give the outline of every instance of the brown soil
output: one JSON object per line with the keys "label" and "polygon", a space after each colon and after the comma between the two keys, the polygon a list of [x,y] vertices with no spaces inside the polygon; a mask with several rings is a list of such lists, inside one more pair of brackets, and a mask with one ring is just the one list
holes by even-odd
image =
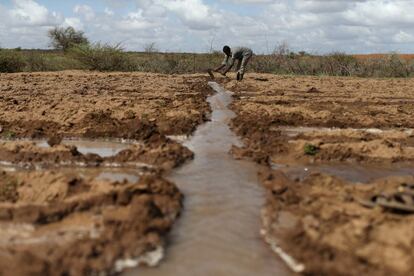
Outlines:
{"label": "brown soil", "polygon": [[67,166],[84,166],[88,167],[95,166],[107,166],[113,164],[126,166],[135,164],[139,166],[144,165],[153,166],[167,171],[180,165],[186,161],[193,158],[193,153],[187,148],[161,135],[153,135],[146,141],[142,143],[132,145],[114,156],[106,157],[102,157],[96,154],[83,154],[79,152],[75,146],[63,145],[56,145],[52,147],[39,147],[35,142],[19,141],[6,141],[0,142],[0,161],[27,168],[44,167],[42,168]]}
{"label": "brown soil", "polygon": [[[248,74],[242,82],[231,81],[226,83],[226,88],[237,93],[233,107],[237,114],[245,118],[255,118],[261,121],[270,122],[277,126],[287,125],[292,126],[318,126],[343,128],[347,127],[358,128],[414,128],[414,122],[412,118],[414,114],[414,80],[409,78],[403,79],[374,79],[331,77],[303,77],[279,76],[264,74]],[[264,77],[269,80],[265,82],[256,81],[258,77]],[[312,88],[319,92],[313,93],[308,93]]]}
{"label": "brown soil", "polygon": [[[170,170],[193,157],[193,152],[165,136],[167,135],[190,135],[198,125],[207,120],[210,109],[206,99],[211,92],[206,81],[208,77],[200,75],[181,76],[138,73],[104,73],[68,71],[53,73],[34,73],[0,74],[0,162],[32,169],[42,167],[40,171],[22,170],[12,173],[0,172],[0,275],[85,275],[99,275],[118,273],[123,259],[135,259],[155,250],[163,250],[164,238],[172,226],[182,207],[182,195],[174,184],[163,179],[158,173]],[[77,138],[115,138],[132,139],[135,143],[114,156],[104,157],[94,154],[81,154],[75,146],[61,144],[62,137]],[[121,169],[133,165],[149,165],[152,173],[141,178],[137,183],[104,181],[91,176],[85,176],[76,167],[104,167],[115,165]],[[50,147],[41,147],[34,142],[19,140],[15,138],[45,138]],[[62,169],[68,166],[72,169]]]}
{"label": "brown soil", "polygon": [[206,83],[207,77],[200,75],[182,75],[178,76],[144,73],[102,73],[75,71],[52,73],[34,73],[0,74],[0,121],[3,136],[32,137],[46,137],[60,133],[69,136],[139,138],[143,138],[156,126],[162,134],[189,134],[194,131],[197,125],[206,120],[206,116],[209,111],[209,107],[205,100],[210,91]]}
{"label": "brown soil", "polygon": [[266,172],[261,175],[264,184],[267,189],[267,202],[263,212],[263,219],[266,235],[273,238],[282,248],[299,261],[305,264],[306,274],[317,275],[409,275],[413,269],[414,257],[412,246],[414,239],[412,232],[414,225],[414,216],[401,213],[396,213],[379,208],[370,209],[362,206],[357,200],[366,199],[375,194],[395,191],[400,184],[407,183],[413,183],[414,179],[410,177],[397,177],[378,180],[372,183],[356,185],[349,183],[331,176],[320,174],[313,174],[302,182],[290,180],[280,172]]}
{"label": "brown soil", "polygon": [[[414,104],[414,81],[410,79],[372,79],[321,77],[294,77],[251,74],[244,82],[227,81],[226,85],[228,89],[237,93],[232,107],[238,117],[232,121],[233,128],[245,141],[246,149],[233,149],[237,156],[249,156],[264,162],[299,162],[347,161],[354,160],[361,162],[387,162],[409,161],[414,160],[413,131],[404,131],[404,128],[413,128]],[[288,135],[283,127],[292,127],[295,126],[308,127],[343,128],[332,131],[317,129],[295,135]],[[307,143],[318,148],[316,155],[307,155],[303,149]],[[351,129],[354,128],[364,129],[371,128],[390,129],[385,133],[380,133]],[[266,77],[267,82],[256,82],[255,78]],[[318,92],[309,93],[310,90]]]}
{"label": "brown soil", "polygon": [[182,195],[173,184],[157,176],[145,176],[138,183],[118,182],[106,182],[76,177],[54,172],[42,172],[6,173],[2,172],[0,184],[0,249],[2,257],[0,261],[0,275],[7,275],[30,275],[96,275],[103,272],[114,273],[114,265],[118,259],[135,258],[162,246],[164,237],[171,227],[182,207]]}
{"label": "brown soil", "polygon": [[[391,169],[396,163],[411,162],[414,158],[413,135],[414,79],[369,79],[325,77],[296,77],[259,74],[247,74],[243,82],[221,79],[227,89],[236,92],[232,107],[238,116],[232,122],[233,130],[243,138],[244,148],[233,147],[232,154],[239,158],[251,158],[257,162],[270,165],[271,163],[295,165],[340,163],[344,164],[373,163],[385,164]],[[393,212],[380,208],[368,209],[359,204],[359,199],[393,191],[402,183],[414,183],[413,177],[390,177],[386,179],[378,179],[366,184],[355,184],[325,174],[312,174],[304,179],[290,179],[280,170],[266,169],[259,175],[267,191],[267,199],[262,214],[265,237],[278,243],[286,252],[305,265],[305,275],[409,275],[413,269],[414,255],[411,249],[414,239],[412,232],[414,221],[413,215]],[[264,83],[255,79],[268,79]],[[367,128],[380,128],[381,131]],[[332,127],[341,129],[328,129]]]}

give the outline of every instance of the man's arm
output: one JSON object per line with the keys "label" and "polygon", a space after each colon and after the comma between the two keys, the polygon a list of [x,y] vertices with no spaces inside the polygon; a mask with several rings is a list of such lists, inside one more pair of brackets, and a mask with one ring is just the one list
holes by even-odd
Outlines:
{"label": "man's arm", "polygon": [[226,75],[228,71],[230,71],[234,65],[234,58],[231,58],[231,62],[228,67],[224,70],[223,75]]}
{"label": "man's arm", "polygon": [[233,60],[226,69],[225,71],[224,69],[223,75],[225,76],[227,73],[228,72],[232,69],[230,68],[233,68],[234,62]]}
{"label": "man's arm", "polygon": [[215,72],[219,72],[221,69],[225,68],[225,66],[227,65],[223,64],[218,67],[212,70]]}

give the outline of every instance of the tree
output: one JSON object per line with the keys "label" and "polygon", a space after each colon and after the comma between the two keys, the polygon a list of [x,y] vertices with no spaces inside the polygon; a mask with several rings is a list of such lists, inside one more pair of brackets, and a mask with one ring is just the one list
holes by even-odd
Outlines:
{"label": "tree", "polygon": [[147,53],[154,53],[159,52],[159,49],[157,49],[156,44],[155,42],[150,42],[152,43],[148,43],[144,45],[144,51]]}
{"label": "tree", "polygon": [[48,35],[51,41],[51,46],[52,46],[56,49],[66,51],[70,48],[76,45],[89,44],[89,42],[82,31],[77,31],[72,27],[62,28],[56,27],[50,30],[49,29]]}

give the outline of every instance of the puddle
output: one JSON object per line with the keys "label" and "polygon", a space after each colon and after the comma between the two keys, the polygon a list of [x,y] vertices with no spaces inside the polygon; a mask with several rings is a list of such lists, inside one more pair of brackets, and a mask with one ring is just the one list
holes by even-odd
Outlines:
{"label": "puddle", "polygon": [[[61,143],[67,145],[77,146],[76,147],[80,153],[85,154],[96,154],[104,158],[114,156],[123,150],[127,149],[132,143],[127,143],[119,141],[111,141],[91,140],[87,140],[79,139],[81,140],[67,139],[63,139]],[[35,141],[39,147],[50,147],[45,139],[39,141]]]}
{"label": "puddle", "polygon": [[260,235],[261,222],[260,217],[260,210],[264,203],[264,192],[258,183],[256,164],[245,161],[236,161],[227,153],[233,144],[240,144],[239,140],[229,129],[228,122],[236,115],[226,107],[231,101],[231,95],[215,83],[209,83],[218,93],[208,99],[213,111],[211,121],[199,127],[193,136],[183,144],[195,152],[195,159],[191,162],[174,171],[168,178],[175,183],[185,195],[185,207],[181,217],[175,225],[169,238],[170,243],[167,249],[165,258],[157,268],[141,268],[124,273],[124,275],[142,275],[146,276],[155,275],[213,275],[217,276],[240,275],[290,275],[291,273],[284,264],[271,250],[262,239]]}
{"label": "puddle", "polygon": [[129,172],[124,169],[121,169],[117,170],[104,170],[99,173],[99,174],[96,178],[96,180],[105,180],[122,182],[126,180],[127,181],[133,183],[137,182],[140,178],[140,176],[137,172],[136,169],[133,173],[132,171]]}
{"label": "puddle", "polygon": [[189,141],[189,136],[185,135],[170,135],[166,137],[174,141],[179,143],[183,143],[187,141],[188,139]]}
{"label": "puddle", "polygon": [[[61,172],[67,174],[71,174],[85,178],[92,178],[96,180],[116,181],[120,182],[127,181],[133,183],[137,182],[140,178],[143,173],[145,172],[146,168],[121,168],[101,167],[97,168],[61,167],[52,171]],[[0,171],[12,172],[27,171],[27,170],[23,168],[18,166],[6,165],[0,165]],[[43,171],[48,171],[48,169],[38,169]],[[27,169],[30,171],[33,171],[31,169]]]}
{"label": "puddle", "polygon": [[331,132],[347,130],[354,131],[363,132],[373,134],[380,134],[398,131],[400,131],[408,135],[413,135],[414,133],[414,129],[389,129],[367,128],[337,128],[317,127],[274,127],[276,128],[272,128],[272,130],[279,130],[283,133],[289,137],[295,137],[299,135],[300,134],[314,132]]}
{"label": "puddle", "polygon": [[358,164],[311,165],[303,166],[290,166],[278,164],[273,164],[272,168],[283,171],[289,178],[302,180],[312,173],[318,172],[332,175],[354,183],[367,183],[376,179],[392,176],[414,176],[414,167],[412,166],[393,165],[387,166],[369,166]]}

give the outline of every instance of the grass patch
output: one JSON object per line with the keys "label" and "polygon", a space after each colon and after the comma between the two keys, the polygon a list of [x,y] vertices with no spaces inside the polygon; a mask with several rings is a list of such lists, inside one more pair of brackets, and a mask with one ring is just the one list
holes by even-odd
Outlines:
{"label": "grass patch", "polygon": [[7,139],[14,139],[16,137],[16,133],[12,131],[4,131],[2,134],[2,138]]}
{"label": "grass patch", "polygon": [[304,149],[304,154],[310,156],[315,156],[320,150],[320,148],[314,145],[310,144],[305,144]]}

